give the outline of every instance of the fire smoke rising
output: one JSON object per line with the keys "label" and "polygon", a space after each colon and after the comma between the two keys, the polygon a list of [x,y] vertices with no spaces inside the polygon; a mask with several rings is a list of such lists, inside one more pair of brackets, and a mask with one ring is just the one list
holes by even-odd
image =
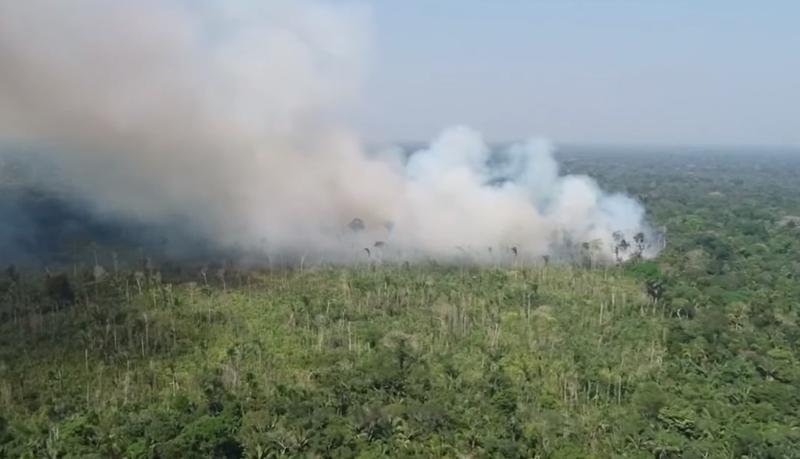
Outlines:
{"label": "fire smoke rising", "polygon": [[297,0],[259,2],[59,0],[0,0],[0,140],[43,147],[67,179],[65,191],[81,199],[97,213],[153,222],[189,219],[192,231],[224,245],[256,250],[318,254],[339,260],[362,255],[364,246],[389,257],[452,257],[460,251],[481,259],[491,248],[508,248],[530,257],[556,253],[564,247],[591,241],[600,259],[614,260],[615,232],[650,235],[641,206],[627,196],[603,193],[589,177],[560,175],[548,142],[534,139],[493,153],[479,133],[462,126],[447,129],[424,150],[409,153],[396,150],[367,154],[357,136],[336,121],[337,107],[356,95],[369,49],[369,12],[358,5]]}

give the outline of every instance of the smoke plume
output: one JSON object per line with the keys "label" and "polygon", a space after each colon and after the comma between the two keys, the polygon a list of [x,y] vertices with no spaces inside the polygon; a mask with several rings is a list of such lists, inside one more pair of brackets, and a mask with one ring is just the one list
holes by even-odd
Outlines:
{"label": "smoke plume", "polygon": [[534,139],[493,152],[477,132],[465,127],[448,128],[424,150],[366,152],[356,135],[337,121],[338,108],[356,96],[369,51],[369,12],[359,5],[305,0],[237,1],[0,0],[0,139],[45,149],[66,179],[62,191],[80,199],[96,213],[155,223],[179,219],[191,222],[191,231],[220,245],[267,252],[313,253],[339,260],[362,256],[366,247],[371,256],[407,258],[469,256],[480,260],[503,250],[533,258],[590,242],[598,259],[612,260],[621,230],[628,239],[641,232],[649,235],[641,206],[626,196],[605,194],[589,177],[560,175],[548,142]]}

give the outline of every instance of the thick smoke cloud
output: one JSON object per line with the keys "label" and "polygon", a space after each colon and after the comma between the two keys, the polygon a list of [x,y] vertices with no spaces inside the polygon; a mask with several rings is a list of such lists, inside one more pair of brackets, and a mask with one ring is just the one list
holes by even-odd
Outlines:
{"label": "thick smoke cloud", "polygon": [[645,232],[643,208],[625,196],[604,194],[589,177],[560,176],[549,143],[535,139],[493,153],[478,133],[464,127],[449,128],[424,151],[366,153],[355,135],[336,121],[337,108],[356,95],[369,49],[369,13],[357,5],[299,0],[212,2],[208,1],[0,0],[0,139],[45,148],[67,181],[59,191],[82,199],[97,213],[153,222],[190,220],[192,232],[227,246],[270,252],[313,253],[341,260],[361,256],[363,247],[371,247],[376,256],[419,257],[450,257],[459,252],[485,259],[489,247],[513,247],[530,257],[554,253],[570,245],[594,240],[598,258],[613,259],[614,231]]}

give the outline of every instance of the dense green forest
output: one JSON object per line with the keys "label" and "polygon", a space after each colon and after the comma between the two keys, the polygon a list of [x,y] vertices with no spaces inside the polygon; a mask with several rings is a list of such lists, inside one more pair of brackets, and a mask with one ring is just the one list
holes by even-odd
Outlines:
{"label": "dense green forest", "polygon": [[[243,269],[221,263],[199,274],[199,266],[161,260],[147,266],[111,263],[110,249],[98,243],[81,248],[82,261],[60,272],[9,267],[0,277],[0,457],[182,458],[187,457],[469,457],[789,458],[800,455],[800,156],[774,152],[759,154],[732,151],[624,152],[565,148],[560,158],[568,172],[592,174],[607,189],[630,193],[646,204],[651,222],[665,229],[667,248],[655,259],[602,267],[561,264],[479,266],[429,263]],[[103,272],[93,271],[95,254],[102,260]]]}

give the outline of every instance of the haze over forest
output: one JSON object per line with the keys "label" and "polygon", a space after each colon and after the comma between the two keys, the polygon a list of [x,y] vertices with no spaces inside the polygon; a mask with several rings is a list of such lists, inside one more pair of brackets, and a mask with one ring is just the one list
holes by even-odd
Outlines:
{"label": "haze over forest", "polygon": [[799,3],[786,1],[458,0],[376,2],[341,0],[0,0],[0,457],[173,459],[194,458],[530,458],[783,459],[800,457],[800,102]]}

